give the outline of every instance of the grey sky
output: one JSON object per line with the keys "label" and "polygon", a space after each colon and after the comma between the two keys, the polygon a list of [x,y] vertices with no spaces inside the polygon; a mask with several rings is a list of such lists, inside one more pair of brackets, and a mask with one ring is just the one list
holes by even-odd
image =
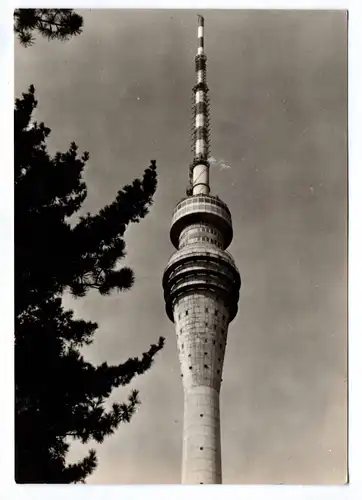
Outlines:
{"label": "grey sky", "polygon": [[[347,18],[346,12],[251,11],[205,11],[205,46],[209,61],[208,82],[211,90],[212,155],[232,168],[211,167],[211,190],[227,203],[233,215],[235,237],[230,249],[239,267],[243,283],[238,316],[230,326],[221,395],[223,475],[224,483],[343,483],[346,476],[346,291],[347,269],[346,247],[347,129]],[[142,173],[152,157],[158,160],[159,186],[148,218],[127,230],[128,261],[136,273],[136,284],[130,292],[103,298],[95,294],[70,304],[81,317],[97,321],[100,326],[93,345],[85,352],[92,362],[117,362],[142,352],[162,334],[168,342],[151,370],[126,388],[114,392],[114,398],[126,397],[131,388],[139,388],[142,405],[130,424],[121,426],[116,434],[98,447],[99,466],[88,483],[175,483],[180,482],[183,396],[173,326],[165,316],[161,282],[162,272],[173,249],[168,237],[170,216],[175,203],[184,195],[190,159],[191,89],[195,80],[193,59],[196,46],[196,11],[83,11],[85,33],[64,44],[39,39],[29,50],[15,45],[15,91],[18,96],[33,82],[39,103],[36,117],[52,129],[49,143],[51,151],[66,149],[72,140],[92,154],[85,173],[89,194],[83,210],[94,211],[113,200],[118,189]],[[71,456],[78,459],[89,447],[75,446]]]}

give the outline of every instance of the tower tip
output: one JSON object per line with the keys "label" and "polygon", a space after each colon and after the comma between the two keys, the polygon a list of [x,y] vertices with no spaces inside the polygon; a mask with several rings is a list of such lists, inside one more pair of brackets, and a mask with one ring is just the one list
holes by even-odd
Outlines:
{"label": "tower tip", "polygon": [[193,139],[193,147],[194,159],[192,163],[192,174],[191,178],[192,194],[204,193],[208,194],[210,190],[209,181],[209,164],[208,160],[209,154],[209,102],[207,96],[208,89],[206,78],[206,70],[207,58],[204,51],[204,17],[198,13],[198,31],[197,29],[198,43],[197,54],[195,58],[195,66],[197,79],[197,83],[194,87],[194,100],[193,104],[194,116]]}

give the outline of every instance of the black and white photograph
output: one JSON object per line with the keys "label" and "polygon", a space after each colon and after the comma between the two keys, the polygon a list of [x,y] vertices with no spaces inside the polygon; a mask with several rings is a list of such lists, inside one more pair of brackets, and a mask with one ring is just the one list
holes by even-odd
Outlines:
{"label": "black and white photograph", "polygon": [[348,478],[348,10],[94,9],[16,8],[13,17],[14,55],[14,276],[15,299],[14,384],[14,481],[19,484],[154,485],[345,485]]}

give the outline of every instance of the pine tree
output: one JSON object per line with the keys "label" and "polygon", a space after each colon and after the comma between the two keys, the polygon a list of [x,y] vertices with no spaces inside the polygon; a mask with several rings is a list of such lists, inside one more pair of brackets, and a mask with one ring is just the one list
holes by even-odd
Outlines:
{"label": "pine tree", "polygon": [[83,18],[71,9],[15,9],[14,14],[14,30],[21,44],[26,47],[32,45],[35,40],[33,33],[36,31],[49,40],[57,39],[63,41],[67,40],[72,36],[78,35],[82,32]]}
{"label": "pine tree", "polygon": [[119,191],[114,202],[100,210],[96,215],[87,214],[79,218],[78,224],[69,224],[69,218],[79,210],[87,195],[86,186],[82,179],[82,172],[89,156],[87,152],[79,156],[76,145],[72,143],[68,151],[50,156],[45,143],[51,130],[42,123],[31,123],[32,113],[37,105],[33,85],[21,99],[16,100],[14,118],[15,162],[15,446],[15,481],[22,483],[81,483],[96,468],[97,460],[94,449],[79,463],[67,465],[66,460],[70,437],[86,444],[91,438],[100,443],[115,431],[121,422],[129,422],[139,404],[137,391],[131,392],[128,402],[116,404],[107,409],[106,403],[113,389],[130,383],[132,379],[148,370],[164,342],[163,337],[139,358],[132,358],[118,365],[110,366],[106,362],[96,367],[85,360],[81,353],[81,347],[91,343],[98,325],[92,322],[74,319],[72,311],[63,309],[62,294],[69,290],[74,297],[83,297],[90,289],[96,289],[103,295],[116,291],[129,290],[135,278],[130,268],[119,268],[119,262],[125,254],[124,233],[129,223],[141,221],[148,212],[157,184],[155,160],[145,171],[142,179],[137,179]]}

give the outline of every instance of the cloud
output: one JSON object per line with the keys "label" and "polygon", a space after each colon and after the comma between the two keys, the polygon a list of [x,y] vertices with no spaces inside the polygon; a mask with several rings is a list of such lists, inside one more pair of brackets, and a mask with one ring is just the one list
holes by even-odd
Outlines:
{"label": "cloud", "polygon": [[229,169],[232,167],[229,165],[223,160],[222,159],[218,160],[211,156],[210,158],[209,156],[209,161],[211,166],[219,166],[220,168],[220,170]]}

